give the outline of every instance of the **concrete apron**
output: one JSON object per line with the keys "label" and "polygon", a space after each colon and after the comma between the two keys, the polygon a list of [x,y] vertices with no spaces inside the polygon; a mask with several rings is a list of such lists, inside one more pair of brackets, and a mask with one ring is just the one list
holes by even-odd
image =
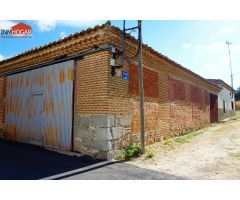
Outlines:
{"label": "concrete apron", "polygon": [[98,158],[112,160],[110,159],[114,159],[121,148],[121,142],[124,140],[125,130],[126,127],[131,127],[132,120],[131,116],[127,116],[101,115],[74,115],[74,139],[73,150],[88,155]]}

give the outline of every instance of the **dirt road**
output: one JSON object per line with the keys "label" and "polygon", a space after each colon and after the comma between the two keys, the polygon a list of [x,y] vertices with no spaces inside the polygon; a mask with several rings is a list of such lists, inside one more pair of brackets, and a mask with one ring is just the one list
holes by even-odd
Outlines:
{"label": "dirt road", "polygon": [[193,136],[181,138],[175,138],[155,144],[150,147],[155,151],[155,156],[151,159],[146,159],[146,157],[141,157],[128,163],[141,167],[151,169],[170,174],[187,179],[240,179],[240,112],[237,112],[236,116],[222,123],[214,124],[209,127],[197,131],[197,134],[193,134]]}

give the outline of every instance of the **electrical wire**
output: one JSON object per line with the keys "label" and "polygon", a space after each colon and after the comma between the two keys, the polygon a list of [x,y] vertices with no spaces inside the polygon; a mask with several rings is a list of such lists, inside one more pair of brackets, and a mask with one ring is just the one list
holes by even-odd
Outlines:
{"label": "electrical wire", "polygon": [[[123,38],[123,42],[122,46],[124,45],[125,48],[124,48],[122,52],[122,55],[124,55],[124,57],[128,57],[128,59],[134,59],[138,56],[140,48],[141,41],[140,41],[141,39],[139,34],[138,35],[138,45],[137,49],[138,47],[136,54],[132,57],[130,57],[126,56],[125,51],[126,53],[126,47],[125,47],[126,45],[126,38],[127,34],[126,34],[125,30],[123,30],[123,34],[124,34]],[[133,32],[135,32],[137,31],[133,29],[133,30],[130,31],[130,33],[128,33],[129,35]],[[139,33],[139,31],[139,26],[137,28]],[[122,65],[124,68],[123,64],[123,60],[122,63]],[[125,26],[125,21],[124,23],[124,28]],[[126,58],[122,58],[124,59]]]}

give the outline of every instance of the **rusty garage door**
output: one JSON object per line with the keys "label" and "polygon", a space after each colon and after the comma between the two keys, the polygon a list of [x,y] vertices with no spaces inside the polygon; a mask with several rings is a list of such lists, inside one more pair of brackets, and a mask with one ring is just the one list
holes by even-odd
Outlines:
{"label": "rusty garage door", "polygon": [[73,76],[74,60],[65,62],[12,75],[7,76],[6,100],[5,117],[5,137],[9,139],[30,143],[60,149],[71,150],[72,124],[72,106],[73,102],[72,98],[73,84]]}

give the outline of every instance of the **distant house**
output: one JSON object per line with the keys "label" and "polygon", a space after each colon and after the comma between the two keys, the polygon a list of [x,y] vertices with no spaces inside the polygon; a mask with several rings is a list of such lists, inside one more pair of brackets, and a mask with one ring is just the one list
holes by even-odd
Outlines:
{"label": "distant house", "polygon": [[222,120],[224,119],[235,115],[235,98],[234,96],[235,90],[221,79],[207,79],[211,82],[217,85],[223,89],[220,90],[222,91],[218,93],[218,120]]}

